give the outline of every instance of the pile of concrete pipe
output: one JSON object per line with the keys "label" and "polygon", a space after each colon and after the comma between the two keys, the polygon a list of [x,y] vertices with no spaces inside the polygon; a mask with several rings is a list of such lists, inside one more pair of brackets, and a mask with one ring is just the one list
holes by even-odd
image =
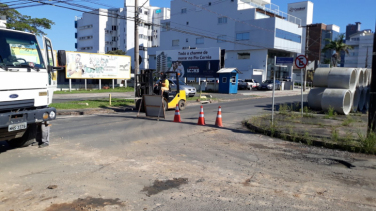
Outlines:
{"label": "pile of concrete pipe", "polygon": [[352,112],[368,110],[369,104],[369,87],[371,79],[371,69],[351,68],[317,68],[314,74],[313,85],[315,88],[310,91],[308,95],[308,104],[310,108],[317,110],[322,110],[326,111],[330,108],[332,108],[338,113],[347,115]]}

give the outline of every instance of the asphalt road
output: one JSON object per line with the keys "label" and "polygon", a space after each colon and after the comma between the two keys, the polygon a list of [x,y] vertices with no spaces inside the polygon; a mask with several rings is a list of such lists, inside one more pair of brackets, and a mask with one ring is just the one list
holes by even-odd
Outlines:
{"label": "asphalt road", "polygon": [[[166,120],[158,121],[141,116],[137,118],[135,112],[115,114],[72,117],[60,117],[52,126],[51,146],[41,149],[30,147],[19,149],[12,149],[4,142],[0,142],[0,210],[166,210],[376,210],[376,160],[374,156],[363,155],[307,146],[297,143],[291,143],[253,133],[242,127],[241,121],[270,110],[271,99],[252,99],[252,100],[221,103],[224,128],[215,128],[214,125],[218,104],[204,105],[206,126],[196,126],[200,106],[193,105],[180,112],[184,123],[173,123],[174,111],[168,111]],[[299,96],[275,99],[277,103],[294,102],[299,100]]]}

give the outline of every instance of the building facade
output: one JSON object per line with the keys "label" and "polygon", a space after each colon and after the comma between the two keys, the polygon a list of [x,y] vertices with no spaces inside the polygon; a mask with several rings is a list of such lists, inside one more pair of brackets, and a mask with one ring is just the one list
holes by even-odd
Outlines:
{"label": "building facade", "polygon": [[166,65],[157,63],[156,51],[187,49],[202,49],[206,48],[217,47],[226,52],[224,58],[224,66],[237,68],[241,73],[239,77],[245,79],[253,78],[253,71],[262,71],[262,78],[265,80],[272,77],[273,70],[276,70],[276,78],[291,77],[292,71],[292,66],[274,67],[274,56],[287,57],[292,57],[301,52],[303,39],[302,36],[301,19],[280,11],[277,5],[271,4],[270,0],[226,0],[214,2],[210,0],[192,0],[188,1],[174,0],[171,3],[171,19],[161,21],[162,28],[160,46],[156,48],[149,49],[149,60],[150,68],[156,69],[157,65]]}
{"label": "building facade", "polygon": [[6,28],[6,22],[7,24],[6,16],[0,16],[0,28]]}
{"label": "building facade", "polygon": [[309,62],[310,61],[318,61],[322,64],[325,63],[329,64],[332,56],[334,54],[334,50],[329,50],[325,52],[322,52],[322,49],[330,42],[326,39],[333,40],[337,39],[340,34],[340,27],[333,24],[329,25],[328,25],[321,23],[317,23],[319,24],[315,24],[307,25],[307,38],[306,42],[308,46],[307,48],[308,50],[307,54]]}
{"label": "building facade", "polygon": [[[134,17],[135,15],[134,0],[124,0],[124,8],[100,9],[86,13],[83,13],[82,17],[78,18],[76,16],[75,25],[77,31],[74,37],[78,40],[74,47],[80,52],[99,53],[105,53],[109,51],[122,50],[133,57],[134,53],[134,47],[135,26]],[[145,0],[139,0],[139,6],[144,5],[143,7],[139,9],[139,17],[141,20],[139,24],[139,39],[141,62],[140,69],[148,69],[148,64],[147,49],[151,47],[155,47],[160,45],[160,35],[161,31],[159,25],[161,21],[170,17],[170,10],[167,8],[151,7],[149,1]],[[132,68],[134,65],[132,60],[132,62]]]}
{"label": "building facade", "polygon": [[346,44],[351,46],[354,48],[351,50],[349,50],[349,54],[345,54],[345,60],[344,67],[352,67],[367,68],[371,68],[372,66],[372,53],[373,49],[374,33],[370,30],[363,30],[349,36],[349,40],[346,40]]}

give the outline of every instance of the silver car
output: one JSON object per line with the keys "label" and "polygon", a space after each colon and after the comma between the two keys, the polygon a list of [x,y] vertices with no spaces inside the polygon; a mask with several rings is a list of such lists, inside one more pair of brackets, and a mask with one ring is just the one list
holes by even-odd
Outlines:
{"label": "silver car", "polygon": [[[196,88],[192,86],[188,85],[183,82],[179,80],[179,84],[180,90],[185,90],[187,98],[188,97],[194,97],[196,93]],[[171,79],[173,80],[169,80],[171,84],[172,87],[176,86],[176,81],[177,83],[176,79]]]}

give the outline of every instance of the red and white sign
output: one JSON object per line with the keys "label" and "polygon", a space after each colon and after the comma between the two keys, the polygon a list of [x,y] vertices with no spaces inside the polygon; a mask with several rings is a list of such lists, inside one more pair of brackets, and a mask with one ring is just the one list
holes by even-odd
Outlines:
{"label": "red and white sign", "polygon": [[298,55],[300,56],[296,57],[295,62],[296,67],[300,69],[302,69],[306,67],[308,63],[308,61],[307,57],[303,55]]}

